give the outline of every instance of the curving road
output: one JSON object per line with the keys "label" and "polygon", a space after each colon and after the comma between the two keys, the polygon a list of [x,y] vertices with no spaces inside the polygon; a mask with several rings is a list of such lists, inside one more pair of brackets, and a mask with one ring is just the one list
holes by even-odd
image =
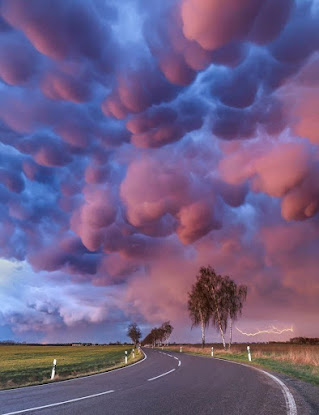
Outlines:
{"label": "curving road", "polygon": [[[204,358],[176,353],[164,353],[158,350],[146,349],[147,358],[134,365],[107,373],[61,382],[0,392],[0,415],[22,414],[79,415],[85,414],[108,415],[152,415],[160,414],[189,415],[205,414],[226,415],[297,415],[297,410],[294,399],[286,386],[263,372],[240,365],[211,358]],[[303,414],[298,410],[298,415]]]}

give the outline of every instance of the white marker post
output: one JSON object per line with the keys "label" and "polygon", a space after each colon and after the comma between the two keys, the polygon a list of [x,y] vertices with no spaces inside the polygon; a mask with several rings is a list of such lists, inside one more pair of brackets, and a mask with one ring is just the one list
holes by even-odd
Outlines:
{"label": "white marker post", "polygon": [[54,358],[53,363],[51,375],[51,380],[53,380],[55,376],[56,368],[56,366],[57,360],[55,359]]}
{"label": "white marker post", "polygon": [[215,348],[211,347],[211,355],[213,358],[214,354],[214,349]]}
{"label": "white marker post", "polygon": [[180,352],[182,352],[183,348],[184,347],[180,346]]}
{"label": "white marker post", "polygon": [[251,357],[250,346],[247,346],[248,358],[249,362],[251,362]]}
{"label": "white marker post", "polygon": [[132,349],[133,359],[135,358],[135,349]]}
{"label": "white marker post", "polygon": [[129,352],[125,351],[125,364],[129,363],[128,362],[128,360],[127,353]]}

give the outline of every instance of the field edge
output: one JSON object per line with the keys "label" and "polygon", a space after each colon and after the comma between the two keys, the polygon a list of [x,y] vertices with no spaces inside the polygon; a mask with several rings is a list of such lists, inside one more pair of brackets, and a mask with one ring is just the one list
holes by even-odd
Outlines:
{"label": "field edge", "polygon": [[[267,359],[269,364],[264,364],[253,360],[252,362],[247,361],[243,361],[243,359],[228,356],[226,357],[222,355],[220,356],[216,354],[213,358],[207,354],[202,353],[198,352],[184,351],[180,352],[173,348],[167,348],[163,349],[165,350],[179,353],[191,355],[214,359],[215,358],[219,360],[228,361],[242,364],[246,366],[258,369],[262,369],[274,374],[283,375],[287,376],[291,378],[299,380],[315,386],[319,386],[319,377],[310,374],[307,376],[296,369],[292,370],[288,367],[291,365],[286,362],[280,366],[277,361],[273,359]],[[162,349],[158,348],[160,350]]]}
{"label": "field edge", "polygon": [[19,385],[6,387],[0,387],[0,392],[24,388],[41,386],[64,382],[93,376],[98,375],[102,375],[102,374],[132,366],[133,365],[142,361],[146,359],[146,355],[141,348],[141,353],[133,359],[129,360],[127,364],[123,362],[109,367],[103,368],[102,370],[96,371],[79,373],[78,375],[74,375],[62,377],[57,376],[53,381],[49,379],[42,382],[35,382],[27,383]]}

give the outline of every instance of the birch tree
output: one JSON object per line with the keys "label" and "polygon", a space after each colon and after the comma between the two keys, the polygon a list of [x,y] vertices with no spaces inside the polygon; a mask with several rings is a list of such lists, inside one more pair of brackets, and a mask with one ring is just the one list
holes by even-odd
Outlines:
{"label": "birch tree", "polygon": [[225,306],[226,304],[226,286],[222,276],[217,274],[214,269],[210,266],[206,267],[200,267],[200,274],[204,276],[207,283],[207,289],[209,293],[210,301],[210,316],[212,323],[220,332],[224,349],[226,349],[225,336],[225,332],[227,328],[227,310]]}
{"label": "birch tree", "polygon": [[172,333],[173,329],[173,327],[170,323],[170,321],[165,321],[160,327],[163,332],[163,336],[162,341],[167,343],[169,338]]}
{"label": "birch tree", "polygon": [[196,283],[192,287],[191,292],[188,293],[188,307],[189,315],[191,319],[192,323],[192,327],[199,326],[201,327],[202,347],[206,346],[205,345],[205,331],[209,324],[211,313],[210,301],[207,280],[206,276],[198,275]]}
{"label": "birch tree", "polygon": [[230,323],[230,329],[229,348],[231,347],[232,339],[232,333],[233,323],[242,312],[243,304],[246,299],[247,293],[247,286],[243,285],[238,285],[227,276],[218,275],[210,265],[206,267],[201,267],[196,282],[192,287],[191,291],[188,295],[188,309],[190,317],[192,321],[192,327],[201,325],[202,337],[202,345],[204,348],[205,342],[205,331],[211,321],[213,327],[214,325],[220,332],[224,349],[226,350],[225,334],[227,329],[228,319]]}
{"label": "birch tree", "polygon": [[229,350],[231,349],[232,339],[232,332],[233,322],[241,315],[242,311],[243,305],[247,297],[247,293],[248,289],[246,285],[241,285],[237,286],[235,282],[228,277],[225,277],[227,303],[228,314],[230,322],[229,345]]}

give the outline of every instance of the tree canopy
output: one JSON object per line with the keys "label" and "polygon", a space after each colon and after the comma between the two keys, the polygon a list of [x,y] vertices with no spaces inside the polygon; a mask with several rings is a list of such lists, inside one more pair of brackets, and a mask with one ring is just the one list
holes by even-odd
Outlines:
{"label": "tree canopy", "polygon": [[197,278],[197,282],[193,285],[190,293],[188,293],[188,307],[189,315],[191,319],[192,323],[192,327],[200,325],[202,334],[202,345],[204,348],[205,342],[205,329],[208,327],[211,315],[211,308],[210,299],[208,293],[206,281],[198,275]]}
{"label": "tree canopy", "polygon": [[142,344],[145,345],[149,344],[153,346],[153,347],[157,345],[162,344],[165,342],[167,342],[173,330],[173,326],[170,323],[170,321],[165,321],[159,328],[155,327],[156,328],[151,329],[150,333],[143,339]]}
{"label": "tree canopy", "polygon": [[232,327],[233,321],[237,319],[242,312],[243,304],[247,296],[247,286],[243,285],[238,285],[228,276],[224,276],[217,274],[211,266],[201,267],[199,273],[196,278],[196,281],[188,295],[188,310],[192,323],[192,327],[201,325],[202,337],[202,344],[204,347],[205,341],[205,331],[210,323],[220,331],[224,348],[226,348],[225,337],[225,333],[230,322],[230,334],[229,347],[231,347],[232,337]]}
{"label": "tree canopy", "polygon": [[142,334],[140,329],[137,324],[138,323],[131,323],[128,327],[127,336],[131,339],[134,344],[135,348],[137,344],[138,344]]}

